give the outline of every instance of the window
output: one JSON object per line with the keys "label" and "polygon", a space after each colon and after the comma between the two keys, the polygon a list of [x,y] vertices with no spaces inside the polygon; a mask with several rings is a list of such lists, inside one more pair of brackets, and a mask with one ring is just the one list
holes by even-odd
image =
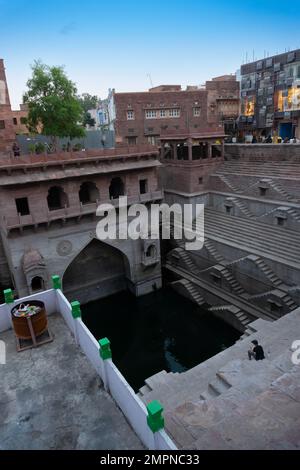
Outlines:
{"label": "window", "polygon": [[198,184],[202,184],[203,182],[203,177],[199,177],[198,180]]}
{"label": "window", "polygon": [[133,120],[135,119],[134,115],[134,111],[132,110],[128,110],[127,113],[127,120]]}
{"label": "window", "polygon": [[277,225],[282,226],[284,225],[285,221],[285,219],[281,217],[277,217]]}
{"label": "window", "polygon": [[33,278],[31,282],[31,288],[32,292],[35,292],[40,291],[44,289],[44,282],[42,278],[38,276],[37,276]]}
{"label": "window", "polygon": [[155,258],[156,256],[156,249],[155,245],[151,245],[147,248],[146,253],[146,257],[149,258]]}
{"label": "window", "polygon": [[148,136],[148,143],[155,146],[157,144],[156,140],[156,136]]}
{"label": "window", "polygon": [[49,211],[61,209],[68,206],[68,199],[66,194],[61,187],[57,186],[54,186],[49,189],[47,199],[48,205]]}
{"label": "window", "polygon": [[20,119],[20,123],[24,125],[28,122],[27,121],[26,117],[21,117]]}
{"label": "window", "polygon": [[228,214],[231,214],[231,211],[232,207],[230,206],[225,206],[226,210],[227,215]]}
{"label": "window", "polygon": [[176,108],[172,109],[170,109],[169,112],[169,117],[179,117],[180,115],[180,109]]}
{"label": "window", "polygon": [[298,65],[297,70],[297,76],[296,74],[297,78],[299,78],[300,80],[300,65]]}
{"label": "window", "polygon": [[137,143],[137,137],[133,136],[129,136],[128,138],[127,136],[127,141],[129,145],[136,145]]}
{"label": "window", "polygon": [[201,115],[201,108],[199,107],[194,107],[193,110],[193,114],[196,118],[197,117]]}
{"label": "window", "polygon": [[221,276],[215,273],[210,273],[211,278],[214,283],[218,285],[221,285]]}
{"label": "window", "polygon": [[148,192],[147,183],[147,179],[141,179],[139,182],[140,190],[140,194],[144,194]]}
{"label": "window", "polygon": [[95,183],[91,182],[85,182],[81,184],[79,192],[79,199],[82,204],[86,204],[98,202],[96,201],[99,200],[99,191]]}
{"label": "window", "polygon": [[165,118],[166,116],[166,110],[165,109],[161,109],[160,112],[160,118]]}
{"label": "window", "polygon": [[157,113],[156,110],[146,110],[145,115],[146,119],[155,119],[157,117]]}
{"label": "window", "polygon": [[13,120],[13,124],[16,125],[18,124],[17,118],[14,117]]}
{"label": "window", "polygon": [[267,60],[266,58],[266,67],[271,67],[272,65],[273,59],[272,58],[268,58]]}
{"label": "window", "polygon": [[109,191],[110,199],[115,199],[121,196],[124,196],[124,184],[121,178],[120,177],[116,177],[112,179],[110,184]]}
{"label": "window", "polygon": [[280,64],[280,62],[276,63],[274,65],[274,72],[279,72],[281,67]]}
{"label": "window", "polygon": [[267,188],[261,187],[259,188],[260,196],[265,196],[267,192]]}
{"label": "window", "polygon": [[23,197],[25,198],[17,198],[15,201],[18,214],[19,214],[22,216],[31,214],[30,213],[29,206],[27,197]]}
{"label": "window", "polygon": [[5,121],[4,120],[0,120],[0,129],[5,129]]}

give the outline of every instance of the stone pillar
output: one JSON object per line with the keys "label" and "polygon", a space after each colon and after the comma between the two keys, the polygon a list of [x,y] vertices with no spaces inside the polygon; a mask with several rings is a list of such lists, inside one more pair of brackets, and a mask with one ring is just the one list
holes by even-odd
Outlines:
{"label": "stone pillar", "polygon": [[192,161],[192,139],[188,139],[188,160],[191,161]]}
{"label": "stone pillar", "polygon": [[160,154],[162,160],[163,159],[165,158],[165,143],[163,142],[161,142],[161,150]]}
{"label": "stone pillar", "polygon": [[208,159],[211,159],[212,157],[212,145],[211,141],[208,141],[207,144],[207,155]]}
{"label": "stone pillar", "polygon": [[174,161],[175,160],[177,160],[177,144],[176,142],[172,144],[173,148]]}
{"label": "stone pillar", "polygon": [[225,148],[224,145],[224,139],[222,139],[221,144],[221,156],[224,161]]}

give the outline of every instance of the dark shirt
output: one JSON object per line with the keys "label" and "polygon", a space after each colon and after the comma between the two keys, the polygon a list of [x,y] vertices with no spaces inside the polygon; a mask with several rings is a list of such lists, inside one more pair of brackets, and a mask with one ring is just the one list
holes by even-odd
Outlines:
{"label": "dark shirt", "polygon": [[253,352],[255,353],[255,359],[258,360],[263,360],[265,358],[264,351],[262,347],[263,346],[258,345],[253,348]]}

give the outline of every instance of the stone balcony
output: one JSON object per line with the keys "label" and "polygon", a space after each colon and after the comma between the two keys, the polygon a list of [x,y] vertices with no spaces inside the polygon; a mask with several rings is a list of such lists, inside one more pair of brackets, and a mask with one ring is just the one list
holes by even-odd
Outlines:
{"label": "stone balcony", "polygon": [[127,146],[110,149],[103,149],[90,150],[79,152],[59,152],[54,154],[44,155],[26,155],[18,157],[13,157],[10,155],[0,155],[0,186],[5,186],[43,181],[51,179],[62,179],[87,175],[100,174],[105,174],[120,171],[133,170],[151,167],[160,166],[158,159],[158,148],[151,145],[140,145],[138,146]]}
{"label": "stone balcony", "polygon": [[[64,222],[67,220],[74,219],[74,221],[79,222],[82,217],[90,215],[96,216],[96,211],[99,204],[111,204],[117,207],[120,199],[101,199],[95,203],[83,204],[81,203],[75,206],[62,208],[50,211],[47,209],[41,210],[37,213],[21,216],[23,215],[9,216],[3,216],[1,222],[2,227],[5,229],[7,234],[12,230],[17,229],[21,231],[26,227],[32,227],[36,228],[39,225],[45,225],[50,226],[51,222],[58,221]],[[156,191],[148,192],[144,194],[135,195],[127,197],[127,204],[128,206],[133,204],[160,201],[163,197],[163,190],[158,190]]]}

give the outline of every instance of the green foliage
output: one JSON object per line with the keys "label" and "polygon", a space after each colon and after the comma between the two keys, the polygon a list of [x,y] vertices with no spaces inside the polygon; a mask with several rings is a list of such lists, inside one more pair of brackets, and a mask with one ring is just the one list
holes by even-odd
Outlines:
{"label": "green foliage", "polygon": [[78,96],[78,100],[84,111],[86,114],[89,110],[97,108],[98,104],[99,104],[100,98],[95,95],[91,95],[87,93],[81,94],[83,95]]}
{"label": "green foliage", "polygon": [[24,95],[23,100],[28,106],[28,117],[27,124],[30,131],[38,132],[51,137],[56,144],[56,138],[71,137],[69,138],[82,137],[86,134],[81,124],[83,119],[83,111],[76,95],[77,91],[74,83],[68,79],[62,67],[50,67],[37,60],[32,67],[32,76],[27,82],[28,91]]}
{"label": "green foliage", "polygon": [[81,143],[76,143],[73,147],[73,151],[79,151],[83,149],[81,148],[83,148]]}
{"label": "green foliage", "polygon": [[35,153],[35,148],[36,148],[34,143],[30,143],[28,146],[28,151],[31,153]]}
{"label": "green foliage", "polygon": [[83,125],[85,126],[89,125],[90,127],[94,127],[95,125],[95,119],[90,116],[92,115],[88,112],[85,112],[83,121]]}
{"label": "green foliage", "polygon": [[45,148],[46,148],[44,144],[42,142],[38,142],[35,146],[35,151],[37,154],[41,154],[41,153],[45,152]]}

